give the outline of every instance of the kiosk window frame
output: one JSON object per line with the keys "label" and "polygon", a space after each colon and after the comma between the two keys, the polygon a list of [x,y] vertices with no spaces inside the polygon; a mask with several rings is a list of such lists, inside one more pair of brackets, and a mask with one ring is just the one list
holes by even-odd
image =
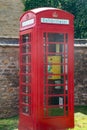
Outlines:
{"label": "kiosk window frame", "polygon": [[51,33],[44,32],[43,35],[44,56],[44,115],[45,117],[52,116],[61,116],[68,115],[68,34],[66,33],[57,33],[49,32]]}

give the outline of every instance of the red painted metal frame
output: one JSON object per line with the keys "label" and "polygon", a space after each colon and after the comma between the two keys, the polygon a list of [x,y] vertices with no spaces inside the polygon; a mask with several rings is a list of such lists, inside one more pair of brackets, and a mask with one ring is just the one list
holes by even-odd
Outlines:
{"label": "red painted metal frame", "polygon": [[[73,53],[74,47],[73,48],[74,38],[74,34],[73,19],[73,15],[65,11],[52,8],[39,8],[41,9],[37,9],[29,11],[24,13],[20,19],[20,108],[19,113],[20,111],[19,126],[19,130],[65,130],[68,128],[73,128],[74,126],[74,51]],[[67,32],[68,36],[68,43],[67,41],[68,47],[68,53],[67,51],[68,57],[68,64],[66,63],[64,58],[64,63],[56,64],[55,62],[53,65],[58,65],[58,64],[64,66],[64,74],[59,74],[64,76],[64,84],[56,84],[56,85],[64,87],[64,94],[55,94],[54,96],[64,96],[64,104],[63,106],[56,104],[58,105],[47,105],[48,103],[48,98],[53,96],[52,94],[47,94],[46,97],[46,116],[44,113],[44,99],[45,95],[44,90],[44,80],[45,76],[47,81],[48,74],[47,69],[46,67],[46,75],[44,72],[44,65],[48,66],[48,63],[47,58],[49,53],[47,50],[45,54],[46,56],[46,63],[44,63],[44,45],[43,36],[45,32],[46,34],[46,38],[49,32],[50,33],[64,34],[64,42],[59,44],[66,44],[65,39],[65,35]],[[27,53],[29,57],[30,54],[31,56],[31,62],[29,63],[24,64],[22,60],[23,56],[24,55],[22,51],[23,47],[23,41],[22,40],[24,35],[26,35],[27,34],[31,34],[31,41],[24,44],[29,45],[30,43],[31,47],[31,51]],[[69,25],[59,24],[55,24],[41,23],[40,19],[42,18],[65,19],[69,19]],[[50,115],[49,117],[47,108],[59,107],[57,106],[65,108],[64,109],[64,115],[60,116],[56,115],[54,116]],[[69,66],[68,67],[68,94],[65,93],[65,88],[66,84],[65,77],[66,77],[65,70],[65,65]],[[31,67],[31,72],[22,74],[24,73],[22,69],[23,65],[28,66],[29,68],[29,64]],[[31,84],[27,83],[22,80],[22,76],[23,74],[26,80],[27,75],[31,75]],[[31,88],[31,92],[30,94],[25,92],[25,90],[22,90],[24,86],[27,87],[28,84],[28,88],[30,84]],[[22,23],[31,20],[31,19],[35,20],[30,24],[22,26]],[[30,114],[26,113],[27,109],[23,110],[23,106],[28,106],[28,108],[31,108]],[[64,48],[64,52],[58,52],[58,54],[64,54],[65,56],[65,46]],[[48,87],[49,85],[47,82],[46,84],[46,91],[48,91]],[[68,104],[66,104],[66,101],[65,97],[68,96]],[[68,108],[68,114],[66,114],[66,109],[65,111],[66,105]],[[53,43],[47,41],[46,39],[46,44],[51,44]],[[50,84],[51,88],[54,85]],[[48,49],[47,45],[45,49]],[[55,54],[53,53],[51,52],[51,54]],[[23,96],[24,94],[24,98],[23,100]],[[26,101],[28,100],[28,104]],[[30,97],[31,99],[31,101],[30,102]]]}
{"label": "red painted metal frame", "polygon": [[[39,108],[38,106],[38,111],[39,121],[43,123],[40,123],[40,128],[41,130],[48,129],[49,129],[49,127],[53,129],[57,129],[58,128],[60,130],[62,128],[66,128],[73,127],[74,124],[73,123],[74,119],[73,118],[74,111],[73,104],[73,80],[72,82],[73,78],[72,80],[73,76],[73,58],[70,57],[73,57],[73,49],[72,51],[71,47],[73,48],[70,43],[71,43],[71,39],[69,38],[68,45],[68,47],[70,51],[68,51],[68,87],[69,91],[68,96],[69,104],[68,102],[69,111],[68,116],[64,115],[65,116],[59,116],[51,117],[47,116],[49,117],[44,117],[43,111],[42,111],[44,106],[43,105],[44,100],[43,98],[44,96],[43,89],[41,89],[40,87],[39,92],[40,95],[38,96],[40,97],[38,102]],[[39,75],[38,80],[39,80],[41,76],[42,78],[42,80],[40,81],[38,86],[42,86],[42,88],[44,88],[44,82],[43,84],[44,79],[44,75],[45,76],[43,72],[44,72],[44,65],[43,58],[41,60],[39,57],[39,62],[38,69],[39,70],[40,70],[38,74]],[[67,30],[56,31],[52,29],[54,28],[49,29],[51,28],[46,28],[48,29],[39,29],[42,30],[42,36],[44,31],[45,32],[59,33],[57,32],[62,33],[68,33],[69,35],[70,38],[71,33],[70,35],[69,33],[70,33],[69,31],[71,30],[65,29]],[[37,52],[39,53],[38,56],[39,54],[42,58],[44,55],[43,56],[44,52],[42,51],[42,54],[41,52]],[[43,46],[39,46],[39,50],[40,50],[44,50],[43,49]],[[72,56],[69,54],[72,53]],[[38,35],[41,35],[41,31],[40,34]],[[42,40],[40,39],[39,39],[40,41]],[[39,69],[40,68],[41,66],[41,69]],[[59,28],[58,30],[60,30]],[[49,126],[46,126],[47,125]]]}

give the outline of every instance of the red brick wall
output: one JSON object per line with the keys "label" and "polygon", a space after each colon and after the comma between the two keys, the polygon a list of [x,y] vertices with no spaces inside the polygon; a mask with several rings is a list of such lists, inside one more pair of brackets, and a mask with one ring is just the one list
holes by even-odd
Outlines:
{"label": "red brick wall", "polygon": [[[0,45],[0,118],[7,117],[11,116],[16,115],[18,114],[18,110],[19,96],[19,49],[18,45],[12,44],[14,45]],[[75,105],[87,105],[87,47],[80,47],[82,46],[76,47],[75,45],[75,52],[74,50],[75,60],[75,69],[74,73],[75,89]]]}
{"label": "red brick wall", "polygon": [[7,46],[5,45],[1,46],[0,44],[0,118],[12,116],[17,114],[18,112],[18,100],[19,78],[19,65],[18,63],[19,59],[18,61],[19,50],[18,46]]}
{"label": "red brick wall", "polygon": [[76,47],[75,48],[75,54],[74,52],[75,58],[75,71],[74,73],[75,77],[74,75],[75,83],[75,105],[87,105],[87,46],[78,46]]}

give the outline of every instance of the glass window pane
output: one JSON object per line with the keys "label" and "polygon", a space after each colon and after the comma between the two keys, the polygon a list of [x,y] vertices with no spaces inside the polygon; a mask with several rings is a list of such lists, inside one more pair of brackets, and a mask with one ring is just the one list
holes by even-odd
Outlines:
{"label": "glass window pane", "polygon": [[31,76],[27,75],[23,75],[22,78],[22,82],[27,83],[31,83]]}
{"label": "glass window pane", "polygon": [[31,51],[31,45],[29,44],[26,45],[26,44],[22,46],[22,53],[27,53]]}
{"label": "glass window pane", "polygon": [[[54,79],[51,75],[50,78],[48,75],[48,84],[55,84],[53,85],[58,84],[64,84],[64,76],[54,76]],[[57,78],[57,79],[56,80],[56,78]]]}
{"label": "glass window pane", "polygon": [[26,66],[21,66],[21,69],[22,73],[30,73],[31,71],[31,65],[24,65]]}
{"label": "glass window pane", "polygon": [[22,99],[23,102],[29,104],[31,104],[31,97],[27,96],[23,96]]}
{"label": "glass window pane", "polygon": [[30,42],[31,40],[31,34],[24,34],[22,37],[22,43]]}
{"label": "glass window pane", "polygon": [[60,108],[49,108],[48,111],[48,115],[51,116],[63,116],[64,114],[64,108],[62,107],[58,107]]}
{"label": "glass window pane", "polygon": [[[47,61],[48,59],[48,64],[59,64],[64,63],[64,55],[62,54],[48,54]],[[66,59],[67,61],[67,58]]]}
{"label": "glass window pane", "polygon": [[56,52],[56,44],[48,44],[48,52]]}
{"label": "glass window pane", "polygon": [[27,106],[23,106],[22,108],[22,112],[26,114],[31,115],[31,107]]}
{"label": "glass window pane", "polygon": [[27,93],[30,94],[31,92],[31,86],[26,85],[22,85],[22,91],[23,93]]}
{"label": "glass window pane", "polygon": [[31,62],[31,55],[22,55],[22,63],[26,63],[27,64]]}
{"label": "glass window pane", "polygon": [[55,53],[64,52],[64,44],[48,44],[48,52],[52,53],[51,52],[53,53],[54,51]]}
{"label": "glass window pane", "polygon": [[[52,77],[52,79],[56,79],[54,78],[53,78],[55,74],[59,74],[57,75],[65,73],[64,72],[64,66],[62,65],[55,65],[49,64],[48,67],[48,74],[54,75]],[[61,76],[55,76],[56,78]]]}
{"label": "glass window pane", "polygon": [[52,95],[53,93],[53,95],[56,94],[64,94],[64,87],[62,86],[49,86],[48,89],[48,94]]}
{"label": "glass window pane", "polygon": [[64,34],[56,33],[48,33],[48,41],[51,42],[64,42]]}
{"label": "glass window pane", "polygon": [[62,97],[56,96],[52,96],[48,98],[48,105],[63,105],[64,103],[64,97],[60,96]]}

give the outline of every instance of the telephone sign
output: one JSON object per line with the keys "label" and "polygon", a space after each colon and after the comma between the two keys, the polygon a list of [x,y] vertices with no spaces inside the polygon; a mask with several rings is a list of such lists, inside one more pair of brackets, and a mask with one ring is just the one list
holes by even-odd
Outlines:
{"label": "telephone sign", "polygon": [[22,22],[22,27],[30,25],[34,23],[34,19],[32,19]]}
{"label": "telephone sign", "polygon": [[69,20],[62,19],[58,19],[46,18],[41,18],[41,23],[45,23],[56,24],[69,24]]}

